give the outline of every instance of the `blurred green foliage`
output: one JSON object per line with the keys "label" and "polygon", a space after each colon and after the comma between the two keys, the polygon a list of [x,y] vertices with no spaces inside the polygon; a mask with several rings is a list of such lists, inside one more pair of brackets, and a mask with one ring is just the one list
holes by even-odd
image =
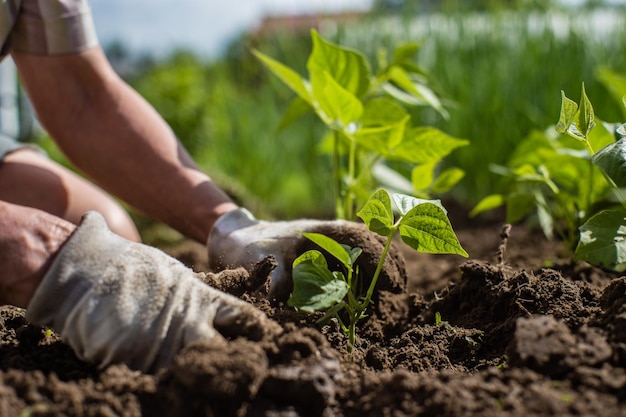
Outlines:
{"label": "blurred green foliage", "polygon": [[[412,110],[412,116],[422,124],[438,127],[452,135],[469,139],[470,145],[457,151],[447,159],[448,164],[464,169],[468,175],[453,191],[453,197],[469,207],[485,196],[500,190],[502,178],[490,171],[490,164],[505,165],[519,142],[531,132],[554,124],[559,114],[561,89],[576,94],[584,81],[597,112],[609,121],[620,121],[623,117],[615,107],[609,93],[596,78],[596,68],[604,67],[626,73],[625,25],[591,24],[607,16],[530,9],[516,11],[468,12],[448,14],[368,16],[355,23],[336,24],[324,21],[319,32],[332,42],[362,51],[370,57],[376,57],[381,48],[393,49],[398,44],[417,41],[423,43],[416,61],[432,75],[437,94],[443,96],[450,115],[447,120],[429,108]],[[252,48],[260,50],[302,74],[311,45],[308,27],[299,32],[284,30],[261,35],[253,33],[244,35],[232,43],[222,58],[215,61],[204,61],[190,53],[179,52],[159,62],[149,64],[126,78],[164,117],[201,166],[221,184],[230,189],[247,205],[277,217],[332,217],[331,162],[315,148],[322,128],[312,117],[304,118],[283,131],[277,130],[283,111],[293,97],[289,89],[266,71],[250,52]],[[616,9],[610,12],[618,22],[625,12]]]}

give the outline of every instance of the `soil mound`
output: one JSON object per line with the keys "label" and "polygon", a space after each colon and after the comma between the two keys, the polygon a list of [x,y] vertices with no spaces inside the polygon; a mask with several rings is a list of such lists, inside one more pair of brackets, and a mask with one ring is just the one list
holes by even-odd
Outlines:
{"label": "soil mound", "polygon": [[[351,416],[622,416],[626,415],[626,279],[591,267],[560,261],[558,245],[547,251],[544,243],[538,256],[536,238],[517,241],[513,232],[506,258],[499,250],[498,232],[473,230],[459,233],[460,240],[474,258],[468,262],[454,257],[396,255],[389,270],[391,275],[368,311],[368,317],[359,323],[357,341],[352,353],[348,352],[347,339],[334,322],[321,327],[314,322],[319,316],[300,313],[280,302],[270,302],[261,297],[271,260],[251,272],[236,270],[227,272],[231,279],[212,283],[255,304],[283,327],[283,334],[261,342],[233,339],[225,346],[199,342],[181,351],[172,366],[152,376],[117,365],[100,370],[78,360],[55,333],[26,323],[22,309],[0,307],[0,416],[303,416],[310,417]],[[192,266],[203,264],[186,243],[184,253],[175,254]],[[550,269],[537,262],[537,258],[550,261]],[[481,235],[488,244],[479,249]]]}

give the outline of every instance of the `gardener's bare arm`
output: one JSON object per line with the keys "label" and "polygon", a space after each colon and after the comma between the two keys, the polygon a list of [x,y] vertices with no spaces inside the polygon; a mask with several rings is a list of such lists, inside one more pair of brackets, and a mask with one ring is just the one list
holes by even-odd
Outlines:
{"label": "gardener's bare arm", "polygon": [[62,219],[39,210],[7,203],[0,201],[0,259],[0,304],[11,304],[22,308],[26,307],[40,282],[54,255],[75,229],[75,225]]}
{"label": "gardener's bare arm", "polygon": [[146,214],[171,226],[187,236],[204,243],[216,217],[237,207],[195,164],[180,144],[170,128],[149,104],[119,78],[110,66],[101,48],[95,47],[78,54],[44,56],[13,52],[12,55],[41,122],[71,161],[80,169],[107,190]]}

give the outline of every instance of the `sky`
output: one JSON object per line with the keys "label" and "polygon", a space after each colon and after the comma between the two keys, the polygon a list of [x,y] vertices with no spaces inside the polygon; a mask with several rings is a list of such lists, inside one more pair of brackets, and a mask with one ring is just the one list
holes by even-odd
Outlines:
{"label": "sky", "polygon": [[116,40],[121,41],[131,51],[145,50],[160,56],[177,47],[186,47],[209,57],[218,55],[227,42],[232,39],[243,30],[255,27],[266,14],[295,14],[313,12],[347,10],[367,10],[374,0],[175,0],[90,0],[98,35],[103,45]]}

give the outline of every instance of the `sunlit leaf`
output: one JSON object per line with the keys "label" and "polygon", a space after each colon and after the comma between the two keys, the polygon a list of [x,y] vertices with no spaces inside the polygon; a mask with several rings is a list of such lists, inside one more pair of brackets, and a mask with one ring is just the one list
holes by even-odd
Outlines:
{"label": "sunlit leaf", "polygon": [[299,263],[294,267],[292,271],[294,287],[293,292],[288,301],[288,305],[295,307],[306,312],[313,312],[327,309],[341,302],[349,290],[348,284],[343,279],[336,279],[335,275],[323,266],[317,263],[308,260]]}
{"label": "sunlit leaf", "polygon": [[387,191],[381,189],[372,194],[363,207],[357,214],[358,217],[362,219],[368,228],[372,231],[383,236],[387,236],[393,231],[394,217],[391,205],[391,200]]}
{"label": "sunlit leaf", "polygon": [[426,201],[415,206],[400,220],[399,229],[402,240],[408,245],[417,251],[431,253],[442,253],[457,254],[467,257],[467,253],[460,244],[453,230],[446,213],[440,204]]}
{"label": "sunlit leaf", "polygon": [[567,133],[570,127],[573,123],[575,118],[578,111],[578,105],[574,101],[570,99],[566,96],[564,91],[561,91],[561,95],[562,99],[561,106],[560,116],[556,126],[557,131],[564,134]]}
{"label": "sunlit leaf", "polygon": [[333,239],[325,235],[320,233],[308,232],[301,232],[303,236],[315,243],[334,257],[341,262],[344,266],[348,267],[352,266],[350,250],[346,250],[344,246],[337,242]]}
{"label": "sunlit leaf", "polygon": [[356,123],[360,118],[363,112],[363,106],[360,100],[349,91],[338,84],[327,72],[311,77],[311,83],[314,101],[314,107],[316,111],[325,122],[332,128],[341,130],[346,128],[352,123]]}
{"label": "sunlit leaf", "polygon": [[470,217],[474,217],[479,214],[483,212],[492,210],[500,207],[505,204],[505,199],[504,195],[500,194],[492,194],[485,197],[479,201],[477,205],[473,208],[469,214]]}
{"label": "sunlit leaf", "polygon": [[320,36],[317,31],[312,30],[313,49],[309,57],[307,64],[308,71],[311,79],[315,76],[319,76],[324,73],[328,73],[340,86],[358,98],[361,97],[368,91],[370,79],[370,72],[369,67],[365,58],[360,52],[350,49],[342,47],[327,41]]}
{"label": "sunlit leaf", "polygon": [[290,88],[301,98],[308,103],[311,104],[312,101],[306,81],[297,73],[287,66],[262,53],[259,51],[254,50],[253,53],[264,65]]}

